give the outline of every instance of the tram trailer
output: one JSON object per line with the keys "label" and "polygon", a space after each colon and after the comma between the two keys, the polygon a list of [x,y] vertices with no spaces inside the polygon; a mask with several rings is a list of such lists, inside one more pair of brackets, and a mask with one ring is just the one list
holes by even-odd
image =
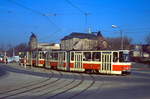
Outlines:
{"label": "tram trailer", "polygon": [[[131,71],[131,63],[129,60],[129,53],[124,53],[124,50],[111,51],[107,50],[109,51],[52,51],[42,52],[44,51],[28,53],[28,64],[31,65],[43,67],[54,69],[67,71],[86,72],[93,73],[110,74],[129,74]],[[42,56],[41,58],[39,57]]]}

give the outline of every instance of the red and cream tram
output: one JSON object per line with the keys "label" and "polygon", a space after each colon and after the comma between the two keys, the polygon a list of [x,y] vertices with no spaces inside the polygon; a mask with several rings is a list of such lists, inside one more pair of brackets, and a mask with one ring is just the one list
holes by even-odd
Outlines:
{"label": "red and cream tram", "polygon": [[123,50],[111,51],[103,50],[105,51],[49,51],[45,52],[45,51],[28,52],[27,57],[28,61],[27,61],[29,65],[40,66],[48,68],[56,69],[61,70],[68,71],[87,72],[92,72],[106,74],[121,74],[130,73],[131,67],[131,63],[129,60],[129,53],[127,50]]}
{"label": "red and cream tram", "polygon": [[46,60],[45,58],[46,62],[46,68],[49,68],[63,70],[67,70],[67,62],[68,64],[67,57],[67,52],[65,51],[50,51],[46,53]]}
{"label": "red and cream tram", "polygon": [[33,66],[44,67],[45,66],[46,52],[47,51],[35,51],[31,52],[28,52],[27,57],[28,55],[27,60],[28,58],[28,64]]}

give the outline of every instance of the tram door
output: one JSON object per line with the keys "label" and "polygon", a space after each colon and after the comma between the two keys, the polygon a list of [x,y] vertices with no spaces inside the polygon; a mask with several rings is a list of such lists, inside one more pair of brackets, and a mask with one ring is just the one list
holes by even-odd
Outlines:
{"label": "tram door", "polygon": [[65,52],[58,52],[58,64],[57,68],[63,70],[65,70],[65,66],[64,68],[65,62]]}
{"label": "tram door", "polygon": [[82,63],[82,53],[80,52],[75,52],[75,62],[74,66],[75,70],[79,71],[83,71],[82,68],[83,70]]}
{"label": "tram door", "polygon": [[46,68],[50,68],[49,59],[50,61],[50,55],[49,54],[51,53],[47,52],[45,58],[45,66]]}
{"label": "tram door", "polygon": [[41,52],[40,54],[40,52],[36,52],[36,57],[35,61],[36,59],[36,64],[34,65],[39,66],[39,60]]}
{"label": "tram door", "polygon": [[112,63],[111,65],[112,56],[111,52],[102,52],[102,66],[101,67],[102,73],[105,73],[110,74],[112,69]]}
{"label": "tram door", "polygon": [[27,52],[27,65],[32,65],[32,52]]}

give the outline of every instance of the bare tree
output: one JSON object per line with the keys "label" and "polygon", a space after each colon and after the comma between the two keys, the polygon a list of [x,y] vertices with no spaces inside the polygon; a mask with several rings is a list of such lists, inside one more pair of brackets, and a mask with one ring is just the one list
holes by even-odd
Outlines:
{"label": "bare tree", "polygon": [[122,39],[124,39],[123,42],[124,40],[123,44],[124,42],[124,49],[130,49],[131,45],[132,39],[126,36]]}
{"label": "bare tree", "polygon": [[0,46],[0,50],[1,54],[5,55],[4,54],[6,51],[7,55],[9,55],[8,52],[9,49],[13,47],[12,46],[11,44],[7,44],[1,43]]}
{"label": "bare tree", "polygon": [[24,52],[29,50],[28,44],[24,43],[21,43],[13,47],[10,47],[7,52],[9,56],[12,56],[13,54],[14,51],[15,55],[18,55],[19,53],[20,52]]}
{"label": "bare tree", "polygon": [[146,43],[149,44],[150,44],[150,32],[145,38]]}
{"label": "bare tree", "polygon": [[[116,37],[118,38],[107,38],[108,43],[109,41],[110,48],[108,49],[116,50],[121,49],[121,42],[120,44],[121,40],[121,37]],[[123,46],[124,44],[123,49],[130,49],[130,47],[132,39],[128,37],[123,37]]]}
{"label": "bare tree", "polygon": [[5,49],[4,48],[4,44],[0,44],[0,51],[4,51]]}

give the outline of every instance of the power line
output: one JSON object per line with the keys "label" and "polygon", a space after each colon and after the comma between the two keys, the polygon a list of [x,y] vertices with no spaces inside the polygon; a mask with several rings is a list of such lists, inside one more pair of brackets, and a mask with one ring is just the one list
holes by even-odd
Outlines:
{"label": "power line", "polygon": [[[11,2],[16,5],[25,9],[29,11],[31,11],[31,12],[44,17],[52,24],[56,26],[58,29],[54,32],[52,33],[55,34],[63,30],[56,24],[45,14],[37,10],[32,9],[21,4],[12,0],[7,0],[10,2]],[[41,39],[39,40],[45,40],[43,39],[48,37],[47,35],[46,37],[44,37]],[[54,35],[50,35],[51,36],[48,36],[52,38],[52,36],[54,37]],[[57,16],[55,14],[51,14],[53,16]]]}
{"label": "power line", "polygon": [[14,4],[23,8],[27,10],[29,10],[34,13],[41,15],[42,15],[44,14],[38,11],[27,7],[19,3],[14,1],[15,0],[7,0],[10,2]]}
{"label": "power line", "polygon": [[88,25],[88,16],[92,14],[91,13],[83,11],[83,10],[74,4],[69,0],[65,0],[66,2],[74,8],[78,10],[80,12],[85,16],[85,27],[88,28],[87,23]]}
{"label": "power line", "polygon": [[74,8],[76,9],[87,17],[89,15],[91,15],[91,13],[84,11],[74,4],[70,1],[69,0],[65,0],[66,2]]}
{"label": "power line", "polygon": [[34,13],[42,16],[46,18],[50,23],[54,25],[60,30],[62,30],[59,26],[54,23],[50,18],[43,13],[37,10],[32,9],[23,5],[19,3],[14,1],[15,0],[9,0],[7,1],[11,2],[16,5],[21,7]]}
{"label": "power line", "polygon": [[67,0],[65,0],[67,3],[82,13],[86,13],[84,11],[77,6],[72,3],[71,1]]}

